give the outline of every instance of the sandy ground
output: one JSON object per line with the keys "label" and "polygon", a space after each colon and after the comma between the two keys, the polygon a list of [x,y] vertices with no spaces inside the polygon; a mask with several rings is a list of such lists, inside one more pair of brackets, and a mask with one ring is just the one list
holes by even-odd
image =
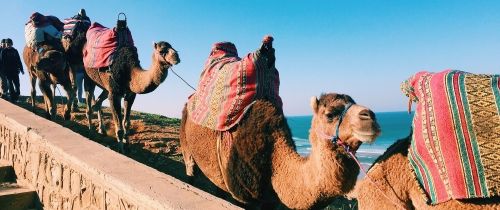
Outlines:
{"label": "sandy ground", "polygon": [[[197,177],[193,180],[189,180],[185,173],[185,168],[182,159],[182,155],[179,149],[179,135],[180,119],[145,113],[132,111],[131,115],[130,146],[130,151],[126,156],[174,177],[182,181],[187,182],[205,191],[234,203],[230,195],[220,190],[208,181],[208,179],[202,175]],[[62,104],[66,98],[56,97],[58,117],[52,120],[94,141],[119,152],[118,144],[115,139],[114,125],[111,121],[112,116],[109,108],[103,108],[104,122],[106,130],[106,135],[98,134],[96,130],[89,131],[87,119],[85,115],[85,106],[79,108],[79,110],[72,112],[70,121],[64,120],[62,116],[64,108]],[[357,209],[356,201],[339,198],[325,209]],[[39,95],[36,99],[36,106],[35,113],[40,116],[45,116],[43,98]],[[31,103],[29,97],[21,96],[17,104],[21,107],[31,111]],[[98,126],[97,117],[94,112],[93,124],[95,128]]]}

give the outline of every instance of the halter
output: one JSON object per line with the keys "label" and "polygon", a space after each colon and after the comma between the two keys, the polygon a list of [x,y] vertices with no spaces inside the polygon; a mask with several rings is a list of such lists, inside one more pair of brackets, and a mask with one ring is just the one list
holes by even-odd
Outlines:
{"label": "halter", "polygon": [[354,154],[350,149],[350,147],[341,140],[339,136],[340,136],[340,126],[346,113],[353,104],[354,103],[350,103],[346,104],[344,109],[339,118],[335,131],[335,135],[331,136],[327,135],[321,131],[320,130],[316,130],[317,135],[325,139],[328,139],[332,141],[332,143],[341,146],[343,146],[345,150],[349,155],[357,164],[360,169],[365,175],[370,182],[375,186],[378,191],[382,193],[382,195],[390,201],[400,209],[406,209],[404,203],[403,205],[400,199],[395,195],[397,200],[395,200],[391,197],[388,196],[371,178],[364,169],[359,161]]}
{"label": "halter", "polygon": [[[342,122],[345,115],[349,109],[353,104],[354,103],[350,103],[346,104],[344,109],[340,116],[339,115],[339,120],[337,126],[336,125],[336,130],[335,134],[332,138],[331,140],[334,144],[338,144],[338,141],[340,141],[339,145],[343,145],[343,143],[341,139],[339,138],[340,130],[340,126]],[[349,152],[349,146],[344,145],[344,146]]]}

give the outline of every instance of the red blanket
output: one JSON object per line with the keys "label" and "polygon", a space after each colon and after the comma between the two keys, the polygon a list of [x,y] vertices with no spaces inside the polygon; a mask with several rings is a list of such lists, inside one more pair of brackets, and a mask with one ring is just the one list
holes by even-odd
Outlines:
{"label": "red blanket", "polygon": [[500,75],[482,75],[449,70],[438,73],[420,72],[402,84],[402,88],[405,93],[418,103],[413,121],[413,135],[408,157],[412,168],[418,181],[428,196],[432,204],[437,204],[452,199],[481,198],[499,195],[500,191]]}
{"label": "red blanket", "polygon": [[188,108],[190,119],[196,123],[214,130],[224,131],[229,129],[236,125],[256,99],[264,99],[273,103],[281,109],[282,103],[279,93],[279,75],[277,69],[273,67],[268,67],[262,54],[258,51],[249,54],[243,58],[238,57],[236,48],[233,43],[224,42],[214,44],[210,55],[206,63],[199,82],[197,90],[190,98],[188,102]]}
{"label": "red blanket", "polygon": [[[113,61],[113,56],[115,52],[118,47],[118,40],[116,28],[111,29],[103,26],[95,21],[90,27],[87,32],[87,43],[83,53],[84,59],[83,57],[85,67],[96,68],[106,67],[112,65]],[[129,45],[133,45],[133,40],[130,31],[127,29],[128,40],[130,41]]]}

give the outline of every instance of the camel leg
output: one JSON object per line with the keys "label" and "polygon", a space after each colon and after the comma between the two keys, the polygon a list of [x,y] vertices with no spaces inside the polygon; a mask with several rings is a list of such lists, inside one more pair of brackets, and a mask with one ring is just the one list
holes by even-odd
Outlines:
{"label": "camel leg", "polygon": [[31,92],[31,98],[32,112],[35,112],[35,103],[36,89],[35,84],[36,86],[36,80],[37,80],[36,76],[35,76],[30,73]]}
{"label": "camel leg", "polygon": [[67,99],[65,107],[64,115],[64,119],[68,121],[71,117],[72,106],[75,97],[74,90],[71,83],[70,82],[66,82],[63,86],[64,89],[66,93]]}
{"label": "camel leg", "polygon": [[97,112],[99,125],[98,132],[100,134],[104,135],[106,134],[106,130],[104,126],[102,111],[102,102],[107,98],[109,93],[107,90],[103,90],[100,95],[99,95],[97,100],[94,100],[94,102],[92,108],[93,110]]}
{"label": "camel leg", "polygon": [[93,111],[92,106],[92,99],[94,98],[93,94],[94,95],[95,86],[96,86],[94,82],[90,80],[90,79],[85,73],[84,86],[86,98],[86,115],[88,122],[88,126],[90,133],[93,129],[92,120],[93,115],[92,114]]}
{"label": "camel leg", "polygon": [[[71,85],[75,93],[76,93],[77,88],[76,77],[76,69],[74,69],[79,67],[76,64],[75,66],[71,66],[69,70],[69,77]],[[72,109],[74,112],[78,111],[78,98],[76,97],[74,97],[71,104],[72,104]]]}
{"label": "camel leg", "polygon": [[122,124],[123,122],[124,134],[124,140],[125,140],[127,145],[129,144],[129,140],[128,136],[129,134],[130,120],[130,116],[131,108],[134,102],[136,95],[135,93],[128,93],[130,94],[126,94],[124,98],[124,118]]}
{"label": "camel leg", "polygon": [[186,106],[185,106],[182,112],[182,118],[180,128],[180,133],[179,131],[180,137],[181,153],[182,153],[186,169],[186,174],[188,177],[189,182],[192,182],[195,174],[195,172],[194,172],[196,164],[193,157],[191,153],[187,148],[186,135],[185,128],[186,130],[186,122],[188,117],[187,115],[187,111]]}
{"label": "camel leg", "polygon": [[113,120],[115,127],[115,131],[117,140],[119,144],[120,149],[122,153],[125,153],[125,149],[123,143],[123,133],[124,135],[123,128],[121,122],[122,121],[121,104],[121,96],[114,95],[111,93],[109,93],[108,97],[110,104],[111,111],[113,116]]}
{"label": "camel leg", "polygon": [[56,110],[53,103],[53,98],[52,91],[50,87],[50,83],[49,82],[40,80],[38,84],[39,84],[39,87],[43,95],[44,99],[45,106],[46,110],[46,116],[44,116],[48,119],[55,119],[56,114],[55,112]]}

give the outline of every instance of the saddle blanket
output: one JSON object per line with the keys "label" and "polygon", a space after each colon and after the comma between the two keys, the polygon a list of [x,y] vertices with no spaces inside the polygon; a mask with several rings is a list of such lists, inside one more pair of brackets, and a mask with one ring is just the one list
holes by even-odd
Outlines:
{"label": "saddle blanket", "polygon": [[63,20],[64,25],[63,36],[66,36],[73,37],[73,32],[77,27],[79,24],[83,24],[83,27],[89,27],[91,24],[92,23],[88,20],[84,20],[73,18],[68,18]]}
{"label": "saddle blanket", "polygon": [[190,120],[198,124],[214,130],[224,131],[230,129],[240,121],[246,112],[257,99],[266,99],[281,109],[282,103],[279,93],[279,75],[277,69],[273,66],[269,68],[263,55],[258,51],[250,53],[243,58],[238,57],[236,48],[233,43],[225,42],[215,43],[201,75],[197,90],[194,94],[189,97],[187,108],[190,116]]}
{"label": "saddle blanket", "polygon": [[420,72],[401,84],[403,92],[417,103],[413,123],[413,129],[412,140],[408,155],[410,164],[419,183],[426,193],[431,204],[437,204],[452,199],[483,198],[499,195],[500,191],[500,75],[475,74],[453,70],[448,70],[438,73]]}
{"label": "saddle blanket", "polygon": [[30,21],[25,24],[25,39],[27,47],[35,47],[36,43],[45,41],[45,34],[53,37],[59,39],[62,37],[62,27],[63,23],[56,17],[52,16],[44,16],[39,13],[35,13],[30,17]]}
{"label": "saddle blanket", "polygon": [[[111,29],[103,26],[97,22],[93,22],[89,28],[86,35],[87,39],[87,43],[83,53],[84,58],[83,59],[85,67],[96,68],[100,68],[110,66],[113,62],[114,54],[118,47],[118,33],[116,28]],[[127,29],[127,36],[128,44],[133,46],[134,45],[132,37],[130,30]]]}

